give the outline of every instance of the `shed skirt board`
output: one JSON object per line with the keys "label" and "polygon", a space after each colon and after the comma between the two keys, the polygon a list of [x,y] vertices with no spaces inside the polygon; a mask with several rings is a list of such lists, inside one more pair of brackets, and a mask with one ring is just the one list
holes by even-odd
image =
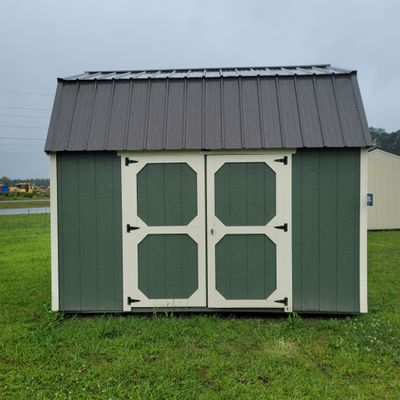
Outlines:
{"label": "shed skirt board", "polygon": [[123,240],[123,280],[124,312],[137,307],[206,307],[206,283],[205,240],[204,157],[200,155],[167,155],[129,154],[121,156],[123,220],[122,232]]}
{"label": "shed skirt board", "polygon": [[122,199],[123,273],[123,294],[124,312],[137,308],[193,307],[228,308],[284,308],[286,312],[292,310],[291,270],[291,152],[273,152],[266,154],[240,155],[206,155],[200,153],[170,154],[150,154],[121,153]]}
{"label": "shed skirt board", "polygon": [[[285,311],[292,310],[291,259],[291,153],[248,155],[207,155],[207,217],[208,259],[208,306],[212,308],[275,308],[283,303],[275,302],[287,299]],[[282,162],[284,156],[288,157],[286,164]]]}

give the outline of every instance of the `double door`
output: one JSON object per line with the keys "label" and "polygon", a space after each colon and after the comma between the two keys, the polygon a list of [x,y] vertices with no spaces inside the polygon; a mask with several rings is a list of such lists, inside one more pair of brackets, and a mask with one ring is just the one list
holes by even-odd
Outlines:
{"label": "double door", "polygon": [[292,302],[291,245],[291,152],[271,152],[264,154],[236,155],[206,155],[198,153],[126,154],[121,155],[123,212],[123,259],[124,311],[130,311],[135,308],[177,307],[182,308],[280,308],[290,312]]}

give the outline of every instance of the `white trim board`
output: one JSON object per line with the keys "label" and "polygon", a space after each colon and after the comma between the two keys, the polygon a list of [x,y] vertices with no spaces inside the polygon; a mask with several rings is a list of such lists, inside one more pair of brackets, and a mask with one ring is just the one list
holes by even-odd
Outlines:
{"label": "white trim board", "polygon": [[51,233],[51,307],[52,311],[59,311],[59,276],[58,253],[58,214],[57,209],[58,205],[57,198],[57,153],[50,153],[50,211],[51,227],[50,225]]}
{"label": "white trim board", "polygon": [[360,151],[360,215],[359,238],[359,277],[360,313],[368,313],[368,293],[367,260],[367,225],[368,209],[367,203],[368,181],[368,149],[363,147]]}

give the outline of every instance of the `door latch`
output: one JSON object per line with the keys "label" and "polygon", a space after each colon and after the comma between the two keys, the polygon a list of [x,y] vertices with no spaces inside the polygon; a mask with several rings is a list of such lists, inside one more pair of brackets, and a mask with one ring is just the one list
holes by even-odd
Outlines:
{"label": "door latch", "polygon": [[284,231],[285,232],[289,231],[288,230],[288,225],[289,224],[285,223],[282,225],[277,226],[273,227],[276,229],[280,229]]}
{"label": "door latch", "polygon": [[127,224],[126,228],[128,233],[130,233],[130,231],[139,229],[139,227],[133,226],[132,226],[129,224]]}

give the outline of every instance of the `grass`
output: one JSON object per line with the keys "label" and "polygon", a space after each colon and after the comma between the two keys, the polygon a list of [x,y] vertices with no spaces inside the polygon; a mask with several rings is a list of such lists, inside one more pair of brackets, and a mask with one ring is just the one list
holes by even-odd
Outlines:
{"label": "grass", "polygon": [[31,208],[35,208],[50,207],[50,202],[47,198],[43,200],[35,200],[27,201],[29,200],[20,201],[16,200],[8,201],[0,201],[0,209],[10,209]]}
{"label": "grass", "polygon": [[49,225],[42,215],[0,217],[0,399],[233,399],[398,399],[400,391],[400,232],[374,232],[369,234],[369,314],[352,317],[244,316],[199,315],[187,316],[157,314],[152,316],[66,316],[50,312],[50,276]]}

